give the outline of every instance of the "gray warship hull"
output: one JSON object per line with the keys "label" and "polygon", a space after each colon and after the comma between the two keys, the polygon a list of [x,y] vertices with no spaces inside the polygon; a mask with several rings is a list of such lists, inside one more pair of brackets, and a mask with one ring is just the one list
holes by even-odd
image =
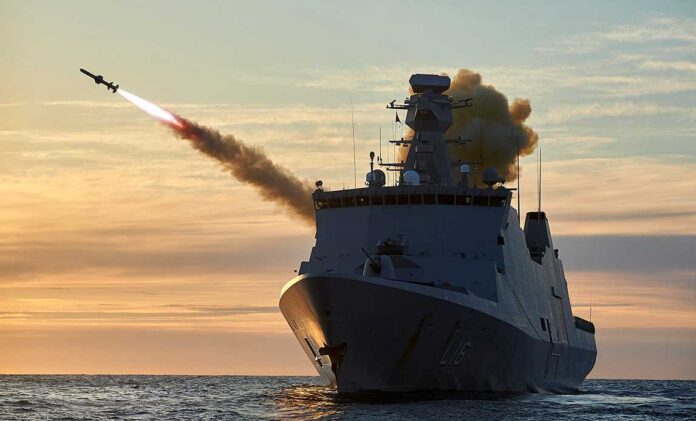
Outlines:
{"label": "gray warship hull", "polygon": [[383,165],[398,175],[398,183],[388,186],[383,171],[374,169],[374,152],[370,156],[370,171],[366,176],[366,187],[331,191],[318,181],[312,198],[316,212],[316,242],[307,261],[301,263],[297,277],[289,281],[281,291],[280,308],[298,341],[326,383],[345,393],[368,391],[401,392],[424,390],[452,390],[478,392],[574,391],[595,365],[596,352],[594,324],[573,315],[560,252],[554,246],[545,211],[528,212],[522,228],[518,210],[511,206],[514,189],[508,189],[495,168],[478,168],[470,179],[470,165],[462,164],[456,178],[447,151],[447,145],[461,145],[466,140],[442,137],[453,122],[453,109],[470,107],[469,99],[457,100],[444,94],[450,83],[448,76],[414,75],[409,79],[413,92],[403,105],[390,104],[387,108],[407,110],[405,122],[413,131],[412,136],[394,142],[409,149],[405,161]]}
{"label": "gray warship hull", "polygon": [[290,281],[283,290],[280,307],[298,341],[326,384],[337,388],[340,393],[375,391],[386,392],[406,392],[424,390],[452,390],[470,392],[563,392],[576,390],[594,365],[596,354],[590,345],[588,332],[587,348],[557,344],[534,337],[515,326],[501,320],[496,307],[477,297],[425,286],[383,279],[354,276],[332,276],[305,274]]}

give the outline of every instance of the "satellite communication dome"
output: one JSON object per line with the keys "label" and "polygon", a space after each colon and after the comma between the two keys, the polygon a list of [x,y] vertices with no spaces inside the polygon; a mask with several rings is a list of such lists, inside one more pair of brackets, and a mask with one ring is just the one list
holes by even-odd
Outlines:
{"label": "satellite communication dome", "polygon": [[498,183],[504,183],[504,178],[500,176],[495,168],[489,167],[484,171],[483,180],[485,184],[491,187]]}
{"label": "satellite communication dome", "polygon": [[369,186],[376,186],[381,187],[386,184],[386,175],[382,170],[376,169],[366,174],[366,181]]}
{"label": "satellite communication dome", "polygon": [[416,171],[412,170],[408,170],[403,173],[403,179],[402,183],[403,185],[412,186],[416,186],[420,185],[420,176]]}

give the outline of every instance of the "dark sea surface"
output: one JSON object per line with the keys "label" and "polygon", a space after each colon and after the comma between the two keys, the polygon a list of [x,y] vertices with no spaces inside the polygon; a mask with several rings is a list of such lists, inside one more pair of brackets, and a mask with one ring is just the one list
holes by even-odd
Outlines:
{"label": "dark sea surface", "polygon": [[416,395],[353,399],[340,398],[335,392],[320,385],[319,379],[314,377],[210,376],[24,376],[0,375],[0,420],[48,419],[155,419],[164,420],[197,419],[365,419],[392,420],[419,419],[549,419],[559,420],[632,419],[696,419],[696,381],[587,380],[579,393],[566,395],[530,394],[507,396],[471,396],[454,394]]}

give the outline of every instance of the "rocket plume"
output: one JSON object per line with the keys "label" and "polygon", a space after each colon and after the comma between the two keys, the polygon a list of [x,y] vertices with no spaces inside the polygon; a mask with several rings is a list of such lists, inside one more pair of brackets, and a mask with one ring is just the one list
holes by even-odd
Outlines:
{"label": "rocket plume", "polygon": [[311,184],[298,178],[285,168],[274,163],[259,147],[249,146],[233,135],[223,135],[217,130],[200,125],[163,109],[157,105],[122,90],[118,90],[122,96],[172,129],[176,136],[189,141],[192,147],[202,153],[216,160],[238,180],[255,186],[263,198],[280,204],[296,216],[311,224],[314,219],[314,209],[311,196],[314,189]]}
{"label": "rocket plume", "polygon": [[126,99],[141,109],[154,117],[159,119],[168,124],[180,127],[180,123],[173,114],[148,101],[141,98],[122,89],[117,92]]}
{"label": "rocket plume", "polygon": [[[493,167],[508,181],[517,179],[516,160],[518,153],[521,157],[531,154],[538,144],[538,134],[530,127],[524,124],[532,110],[529,99],[514,99],[510,105],[506,96],[490,85],[484,85],[480,74],[467,69],[460,69],[453,78],[449,90],[444,93],[457,100],[472,98],[472,107],[453,110],[454,122],[446,133],[444,138],[453,139],[461,138],[473,140],[466,145],[448,145],[448,153],[452,159],[478,165],[482,168]],[[405,160],[408,149],[404,147],[401,151],[401,159]]]}

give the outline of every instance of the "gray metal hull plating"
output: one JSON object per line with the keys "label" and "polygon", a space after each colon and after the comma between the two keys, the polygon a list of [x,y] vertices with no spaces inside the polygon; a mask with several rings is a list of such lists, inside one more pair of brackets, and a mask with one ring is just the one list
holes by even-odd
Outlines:
{"label": "gray metal hull plating", "polygon": [[582,348],[554,342],[542,336],[536,337],[505,321],[498,314],[497,304],[466,294],[404,282],[378,278],[344,275],[304,274],[288,282],[281,293],[280,308],[303,349],[327,384],[337,387],[339,393],[370,391],[402,392],[424,390],[452,390],[478,392],[500,392],[571,391],[576,389],[593,367],[597,355],[593,346]]}

